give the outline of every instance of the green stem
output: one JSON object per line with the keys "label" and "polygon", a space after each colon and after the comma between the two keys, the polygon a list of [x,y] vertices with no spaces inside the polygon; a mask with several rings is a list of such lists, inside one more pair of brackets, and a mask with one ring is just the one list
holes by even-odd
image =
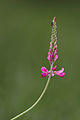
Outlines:
{"label": "green stem", "polygon": [[[35,103],[33,105],[23,112],[11,119],[9,120],[14,120],[18,118],[23,115],[29,111],[38,104],[38,103],[41,99],[45,93],[47,89],[51,78],[51,73],[48,78],[47,82],[44,89],[42,93]],[[52,63],[50,71],[52,71],[53,64]]]}

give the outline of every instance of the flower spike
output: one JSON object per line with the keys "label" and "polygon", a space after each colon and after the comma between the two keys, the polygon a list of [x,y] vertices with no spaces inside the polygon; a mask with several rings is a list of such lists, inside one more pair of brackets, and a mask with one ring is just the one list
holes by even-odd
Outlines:
{"label": "flower spike", "polygon": [[[53,66],[54,65],[54,61],[55,63],[58,58],[57,51],[57,32],[56,28],[58,28],[56,26],[55,17],[54,17],[51,23],[52,30],[51,34],[51,38],[49,50],[47,58],[50,64],[50,66]],[[59,75],[57,76],[63,77],[65,74],[66,73],[62,71],[64,71],[64,68],[60,69],[62,70],[55,71],[57,67],[56,65],[53,67],[52,68],[49,72],[45,67],[43,67],[41,68],[42,74],[41,72],[42,77],[44,77],[48,75],[49,76],[50,72],[52,77],[55,75]]]}

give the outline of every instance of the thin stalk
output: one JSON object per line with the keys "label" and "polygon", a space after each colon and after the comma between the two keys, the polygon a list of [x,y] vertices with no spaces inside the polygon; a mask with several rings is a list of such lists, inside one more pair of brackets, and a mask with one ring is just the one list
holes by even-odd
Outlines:
{"label": "thin stalk", "polygon": [[[47,81],[47,82],[43,91],[39,98],[37,100],[33,105],[23,112],[11,119],[9,120],[14,120],[25,114],[38,104],[39,101],[41,100],[47,89],[51,78],[51,74],[50,73]],[[52,71],[53,63],[52,64],[50,70],[51,71]]]}

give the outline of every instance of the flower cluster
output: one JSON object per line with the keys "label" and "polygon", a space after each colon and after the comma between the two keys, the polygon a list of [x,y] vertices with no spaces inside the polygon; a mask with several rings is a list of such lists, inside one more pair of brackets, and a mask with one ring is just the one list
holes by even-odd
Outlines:
{"label": "flower cluster", "polygon": [[51,23],[52,28],[51,39],[50,46],[47,58],[50,63],[51,65],[53,61],[53,63],[58,59],[57,50],[57,37],[56,26],[55,17],[54,17],[52,22]]}
{"label": "flower cluster", "polygon": [[52,71],[49,71],[44,67],[41,68],[42,74],[41,72],[42,77],[44,77],[50,74],[50,72],[52,77],[55,75],[59,75],[57,76],[63,77],[65,74],[66,73],[62,71],[64,71],[64,68],[60,69],[62,70],[56,71],[55,71],[57,67],[58,66],[56,66],[52,68]]}
{"label": "flower cluster", "polygon": [[[50,46],[47,58],[50,64],[50,66],[53,66],[54,63],[58,58],[57,51],[57,37],[56,26],[55,17],[54,17],[52,22],[51,23],[52,31],[51,35],[51,39]],[[51,74],[51,76],[57,75],[61,77],[63,77],[65,74],[66,73],[62,71],[64,71],[64,68],[60,69],[62,70],[56,71],[55,71],[57,67],[58,66],[54,66],[55,67],[51,67],[53,68],[49,71],[44,67],[41,68],[42,74],[41,72],[42,77],[44,77],[50,74]]]}

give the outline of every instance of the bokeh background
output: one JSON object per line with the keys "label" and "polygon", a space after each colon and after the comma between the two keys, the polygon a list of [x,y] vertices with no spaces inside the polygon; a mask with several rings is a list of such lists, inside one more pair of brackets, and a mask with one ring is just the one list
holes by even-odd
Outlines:
{"label": "bokeh background", "polygon": [[20,120],[80,120],[80,72],[80,62],[80,6],[80,2],[76,1],[58,1],[50,0],[42,1],[36,0],[32,1],[26,0],[0,0],[0,120],[9,120],[16,115],[20,113],[30,107],[37,99],[40,95],[47,81],[47,77],[43,79],[40,74],[42,74],[40,70],[42,66],[46,66],[49,70],[49,64],[47,60],[47,54],[49,47],[50,37],[51,31],[50,22],[55,15],[56,19],[58,34],[58,52],[59,58],[56,63],[59,69],[63,66],[65,68],[66,76],[63,78],[56,76],[52,78],[47,91],[43,98],[36,107],[23,116],[17,119]]}

